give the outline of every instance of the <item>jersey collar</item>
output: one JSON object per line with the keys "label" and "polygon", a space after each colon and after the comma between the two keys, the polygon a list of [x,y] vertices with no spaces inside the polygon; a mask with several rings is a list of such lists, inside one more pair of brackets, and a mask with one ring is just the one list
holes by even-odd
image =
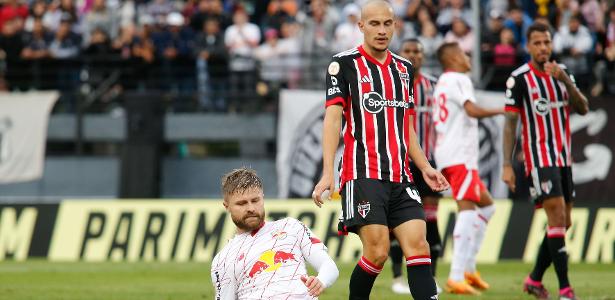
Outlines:
{"label": "jersey collar", "polygon": [[534,63],[528,62],[529,68],[536,74],[541,77],[549,77],[549,75],[545,72],[538,69],[532,64]]}
{"label": "jersey collar", "polygon": [[363,47],[363,45],[360,45],[358,48],[359,51],[366,59],[375,64],[382,67],[387,66],[390,64],[392,57],[391,53],[387,48],[387,56],[384,62],[385,63],[381,63],[376,59],[368,54]]}

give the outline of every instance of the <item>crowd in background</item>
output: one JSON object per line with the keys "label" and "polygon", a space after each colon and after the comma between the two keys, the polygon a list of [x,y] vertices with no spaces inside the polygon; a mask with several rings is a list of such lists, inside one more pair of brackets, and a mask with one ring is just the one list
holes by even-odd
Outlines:
{"label": "crowd in background", "polygon": [[[279,88],[320,88],[326,67],[331,55],[360,44],[363,37],[356,24],[360,17],[360,6],[365,1],[289,0],[199,0],[174,1],[168,0],[33,0],[29,1],[5,0],[0,5],[0,53],[4,63],[2,89],[33,89],[31,77],[25,84],[18,84],[19,78],[30,78],[23,66],[37,62],[98,60],[123,63],[130,62],[131,70],[121,76],[119,82],[135,81],[133,88],[163,89],[194,94],[201,109],[212,111],[242,110],[246,95],[274,99]],[[440,71],[434,52],[443,41],[457,41],[466,52],[472,55],[475,43],[479,37],[484,64],[512,69],[525,61],[525,31],[532,22],[543,22],[552,27],[554,51],[559,61],[566,64],[594,96],[607,92],[614,93],[615,51],[615,0],[481,0],[481,36],[474,35],[474,22],[468,0],[392,0],[397,22],[391,49],[395,51],[405,38],[418,38],[426,49],[425,71],[437,75]],[[84,79],[83,70],[64,75],[60,67],[58,78],[71,83]],[[159,80],[148,86],[145,79],[155,75]],[[74,85],[68,84],[63,88],[72,89]]]}

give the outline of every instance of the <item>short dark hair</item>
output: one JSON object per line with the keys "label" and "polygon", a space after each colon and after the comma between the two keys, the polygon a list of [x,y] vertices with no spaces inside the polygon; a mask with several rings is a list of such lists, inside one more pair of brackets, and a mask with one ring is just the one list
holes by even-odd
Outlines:
{"label": "short dark hair", "polygon": [[529,42],[531,35],[534,32],[543,32],[550,33],[550,28],[546,25],[542,23],[539,23],[535,22],[527,29],[526,38],[528,42]]}
{"label": "short dark hair", "polygon": [[227,201],[229,196],[238,193],[243,193],[248,190],[253,189],[257,189],[262,190],[263,188],[262,182],[260,178],[257,174],[255,170],[243,167],[244,168],[235,169],[228,173],[223,176],[221,181],[222,189],[222,193],[225,201]]}
{"label": "short dark hair", "polygon": [[401,44],[402,46],[407,43],[415,43],[419,45],[421,50],[421,52],[424,48],[423,44],[421,43],[419,39],[415,38],[407,38],[403,40]]}
{"label": "short dark hair", "polygon": [[443,66],[444,64],[444,59],[447,53],[451,49],[457,47],[459,47],[459,44],[456,42],[444,42],[437,50],[437,57],[439,61]]}

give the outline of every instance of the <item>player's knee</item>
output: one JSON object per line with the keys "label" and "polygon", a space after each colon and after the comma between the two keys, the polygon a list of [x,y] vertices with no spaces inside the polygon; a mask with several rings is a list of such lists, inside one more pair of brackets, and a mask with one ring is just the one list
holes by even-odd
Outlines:
{"label": "player's knee", "polygon": [[422,238],[424,239],[417,239],[412,241],[409,246],[410,250],[410,254],[414,255],[425,254],[430,252],[430,246],[426,239]]}

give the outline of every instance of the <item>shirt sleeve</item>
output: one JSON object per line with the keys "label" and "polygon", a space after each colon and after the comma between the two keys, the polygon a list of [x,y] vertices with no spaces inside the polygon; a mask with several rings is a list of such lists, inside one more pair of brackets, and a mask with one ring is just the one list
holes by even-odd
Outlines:
{"label": "shirt sleeve", "polygon": [[316,237],[307,226],[300,222],[299,223],[302,227],[301,232],[302,236],[301,249],[302,253],[307,263],[311,265],[318,273],[317,278],[327,287],[331,286],[339,276],[339,271],[335,263],[328,254],[327,247],[323,244],[321,240]]}
{"label": "shirt sleeve", "polygon": [[519,113],[521,111],[523,94],[520,90],[521,83],[517,82],[516,77],[511,76],[506,80],[505,105],[505,111],[510,112],[515,112]]}
{"label": "shirt sleeve", "polygon": [[219,257],[215,257],[212,262],[211,275],[212,282],[214,286],[215,294],[215,300],[237,299],[236,295],[237,287],[236,280],[234,275],[231,269],[225,264],[218,261]]}
{"label": "shirt sleeve", "polygon": [[340,59],[334,56],[327,68],[326,81],[326,107],[333,105],[342,105],[344,108],[346,105],[346,99],[349,97],[348,84],[344,78]]}
{"label": "shirt sleeve", "polygon": [[460,97],[457,99],[460,99],[461,103],[459,103],[462,107],[466,101],[469,101],[475,103],[477,102],[474,92],[473,83],[472,85],[471,79],[467,76],[463,76],[457,81],[458,87],[460,91]]}

